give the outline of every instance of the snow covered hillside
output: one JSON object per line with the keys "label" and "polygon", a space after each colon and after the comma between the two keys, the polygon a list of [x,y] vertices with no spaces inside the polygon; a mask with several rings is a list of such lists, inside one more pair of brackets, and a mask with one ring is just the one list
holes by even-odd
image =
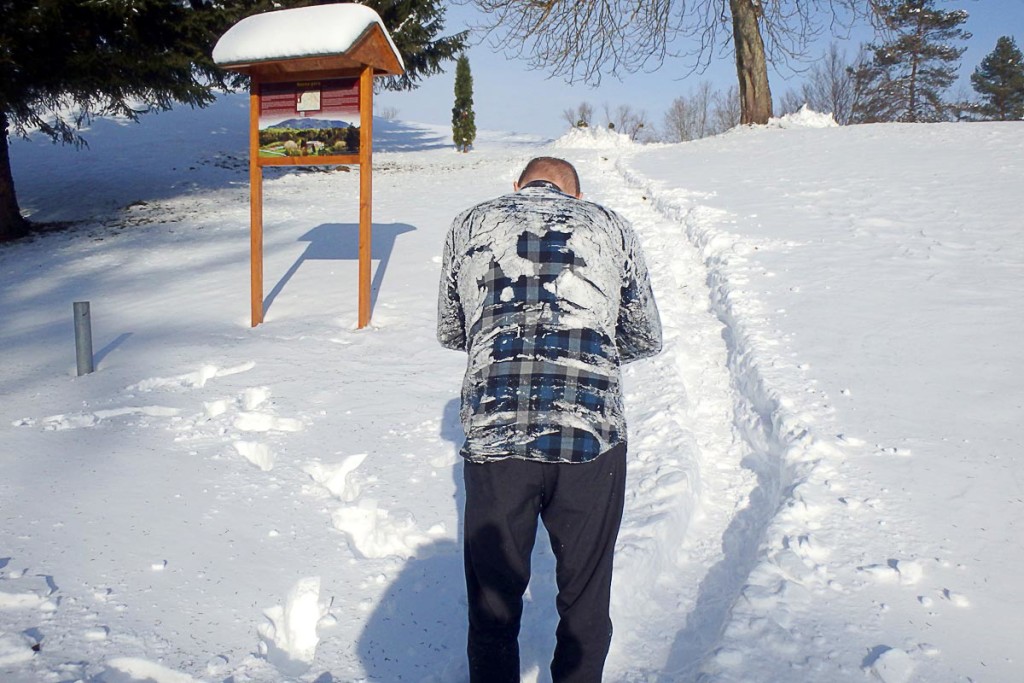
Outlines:
{"label": "snow covered hillside", "polygon": [[[1008,682],[1024,677],[1016,649],[1024,624],[1024,594],[1016,588],[1024,513],[1024,360],[1016,349],[1024,333],[1024,234],[1017,202],[1024,177],[1024,126],[1014,123],[836,127],[812,112],[690,144],[639,146],[602,131],[549,141],[483,132],[472,154],[456,154],[446,130],[402,122],[376,122],[372,327],[356,331],[358,171],[266,172],[266,324],[248,327],[247,100],[228,95],[208,110],[166,112],[133,124],[96,120],[85,151],[14,141],[15,177],[23,207],[37,221],[73,221],[72,227],[0,248],[0,678],[13,683],[457,682],[465,680],[458,394],[464,356],[441,349],[434,338],[436,288],[444,231],[458,210],[506,191],[527,159],[543,153],[577,163],[587,197],[617,209],[634,223],[648,256],[666,335],[664,353],[626,368],[630,449],[629,498],[617,552],[609,683],[913,681]],[[554,627],[553,556],[541,538],[522,633],[524,681],[546,681]],[[90,300],[98,371],[76,378],[71,303]]]}

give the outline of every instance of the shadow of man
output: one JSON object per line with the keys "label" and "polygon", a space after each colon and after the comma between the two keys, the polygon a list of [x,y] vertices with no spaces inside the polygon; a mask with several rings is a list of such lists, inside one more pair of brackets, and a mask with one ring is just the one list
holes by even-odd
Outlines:
{"label": "shadow of man", "polygon": [[466,604],[461,535],[462,531],[461,514],[464,500],[462,461],[457,455],[463,439],[458,413],[459,401],[453,398],[444,408],[440,430],[441,436],[452,444],[451,473],[453,481],[453,500],[459,520],[456,540],[440,539],[419,548],[415,557],[409,559],[396,579],[388,588],[364,627],[356,646],[368,681],[391,683],[395,681],[413,681],[419,683],[457,683],[468,680],[465,658],[465,626]]}
{"label": "shadow of man", "polygon": [[[277,283],[264,300],[264,311],[268,312],[274,301],[303,264],[312,260],[348,260],[359,261],[359,225],[330,223],[317,226],[300,237],[298,241],[310,243]],[[375,307],[380,289],[398,236],[416,230],[413,226],[401,223],[372,224],[371,259],[378,261],[371,283],[371,316]],[[356,287],[352,287],[352,292],[357,292]]]}
{"label": "shadow of man", "polygon": [[[469,677],[466,651],[467,609],[463,553],[463,517],[465,498],[462,460],[459,454],[464,438],[459,414],[460,400],[454,397],[444,407],[440,429],[441,437],[451,444],[453,499],[458,520],[456,540],[442,539],[420,548],[388,589],[364,627],[357,648],[369,681],[382,683],[403,680],[425,683],[466,683]],[[540,523],[532,559],[532,577],[525,597],[520,640],[520,657],[523,679],[545,683],[551,680],[548,668],[555,646],[554,634],[558,621],[555,605],[555,559],[544,526]]]}
{"label": "shadow of man", "polygon": [[[523,681],[535,681],[539,683],[551,683],[549,667],[555,648],[555,632],[558,622],[555,605],[557,594],[555,575],[556,570],[555,559],[549,536],[543,524],[538,522],[537,534],[531,558],[531,577],[525,593],[519,640],[520,671]],[[468,623],[468,608],[465,590],[464,545],[464,526],[463,521],[465,494],[462,463],[460,456],[455,472],[457,493],[456,502],[459,519],[458,538],[460,596],[458,632],[461,649],[456,676],[437,679],[439,683],[465,682],[469,679],[466,646]],[[459,415],[460,399],[453,399],[446,405],[444,423],[449,429],[441,428],[445,438],[454,442],[456,455],[465,439]]]}

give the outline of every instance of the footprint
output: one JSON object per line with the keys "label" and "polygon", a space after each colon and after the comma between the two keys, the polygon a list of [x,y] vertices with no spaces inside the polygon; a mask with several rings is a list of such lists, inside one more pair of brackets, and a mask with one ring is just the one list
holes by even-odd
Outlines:
{"label": "footprint", "polygon": [[123,681],[127,683],[133,681],[154,681],[170,683],[201,683],[196,679],[185,673],[173,670],[158,663],[149,660],[138,658],[123,657],[110,659],[106,661],[107,670],[100,675],[99,680],[108,681]]}
{"label": "footprint", "polygon": [[29,574],[29,568],[15,570],[11,570],[6,573],[6,577],[0,584],[0,610],[25,610],[38,609],[44,611],[52,611],[60,600],[55,594],[59,591],[53,577],[45,574]]}
{"label": "footprint", "polygon": [[257,631],[261,639],[260,652],[272,664],[284,673],[290,675],[300,675],[312,664],[318,642],[317,625],[328,612],[319,600],[321,584],[320,577],[302,578],[290,589],[283,606],[276,605],[263,611],[270,623],[259,624]]}
{"label": "footprint", "polygon": [[943,597],[957,607],[970,607],[970,600],[964,595],[946,588],[942,590]]}
{"label": "footprint", "polygon": [[253,387],[245,390],[242,395],[241,400],[241,405],[245,411],[250,411],[254,410],[268,400],[271,394],[269,387]]}
{"label": "footprint", "polygon": [[229,402],[222,399],[203,403],[204,408],[204,412],[207,418],[212,419],[224,414],[228,410]]}
{"label": "footprint", "polygon": [[71,429],[92,427],[104,420],[118,417],[139,415],[154,417],[172,417],[181,413],[178,409],[171,407],[150,405],[152,406],[130,406],[118,408],[98,410],[93,412],[50,416],[42,419],[41,423],[44,429],[52,431],[59,431]]}
{"label": "footprint", "polygon": [[912,585],[918,583],[924,575],[924,568],[920,562],[911,560],[897,560],[894,567],[899,574],[900,583],[906,585]]}
{"label": "footprint", "polygon": [[311,463],[302,468],[318,484],[324,487],[335,497],[344,502],[350,502],[356,499],[360,493],[358,485],[348,480],[349,475],[362,464],[368,454],[362,453],[347,456],[338,465],[324,465],[320,463]]}
{"label": "footprint", "polygon": [[0,610],[8,610],[29,609],[41,607],[46,602],[46,598],[33,592],[10,592],[0,591]]}
{"label": "footprint", "polygon": [[915,662],[906,651],[895,648],[884,649],[874,661],[869,664],[869,671],[884,683],[909,683],[912,679],[915,666]]}
{"label": "footprint", "polygon": [[889,455],[903,457],[909,457],[912,455],[912,451],[908,448],[896,447],[888,447],[880,444],[876,444],[876,455]]}
{"label": "footprint", "polygon": [[[412,514],[408,513],[393,516],[388,510],[379,508],[375,500],[365,499],[355,505],[345,506],[334,511],[332,518],[333,526],[344,534],[355,552],[365,558],[380,558],[389,556],[410,557],[414,555],[419,547],[431,541],[430,537],[420,531]],[[443,529],[432,529],[433,532],[443,533]]]}
{"label": "footprint", "polygon": [[88,628],[83,633],[83,637],[86,641],[93,642],[105,641],[109,635],[109,628],[105,626],[100,626],[98,627]]}
{"label": "footprint", "polygon": [[35,654],[36,654],[33,647],[35,644],[22,634],[0,632],[0,667],[6,668],[31,661]]}
{"label": "footprint", "polygon": [[156,377],[143,380],[126,388],[126,391],[149,391],[159,389],[202,388],[211,379],[217,376],[218,368],[212,365],[206,365],[193,372],[170,377]]}
{"label": "footprint", "polygon": [[266,445],[260,442],[242,441],[235,441],[233,445],[237,453],[242,456],[251,463],[263,471],[270,471],[273,467],[275,459],[274,455]]}
{"label": "footprint", "polygon": [[144,380],[128,387],[126,391],[150,391],[156,389],[180,389],[203,388],[210,379],[237,374],[248,371],[255,367],[255,362],[250,361],[239,365],[226,368],[219,368],[214,365],[205,365],[193,372],[165,378],[157,377]]}
{"label": "footprint", "polygon": [[890,583],[895,583],[899,581],[899,573],[894,566],[887,564],[873,564],[864,566],[858,567],[858,571],[865,573],[880,582]]}
{"label": "footprint", "polygon": [[235,428],[242,431],[253,432],[281,431],[288,432],[294,432],[301,431],[304,427],[303,423],[299,420],[291,418],[280,418],[266,413],[250,412],[243,412],[238,414],[234,421]]}

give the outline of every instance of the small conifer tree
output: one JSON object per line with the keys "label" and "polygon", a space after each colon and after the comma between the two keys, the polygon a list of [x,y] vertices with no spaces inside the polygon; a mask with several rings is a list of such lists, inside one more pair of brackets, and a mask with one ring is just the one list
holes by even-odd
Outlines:
{"label": "small conifer tree", "polygon": [[1024,119],[1024,57],[1012,37],[1004,36],[999,38],[993,51],[984,58],[971,77],[972,86],[982,99],[977,109],[984,118],[1003,121]]}
{"label": "small conifer tree", "polygon": [[464,54],[457,59],[454,89],[455,100],[452,112],[452,120],[453,140],[457,150],[463,152],[468,152],[472,147],[476,134],[475,115],[473,109],[473,90],[472,77],[468,57]]}
{"label": "small conifer tree", "polygon": [[884,43],[869,45],[873,58],[854,71],[856,88],[861,94],[853,113],[853,121],[859,123],[887,121],[922,122],[945,120],[948,115],[944,94],[955,81],[959,58],[967,48],[956,46],[955,41],[969,40],[970,34],[959,27],[969,18],[964,10],[944,11],[936,7],[936,0],[887,0],[879,5],[882,20],[891,38]]}

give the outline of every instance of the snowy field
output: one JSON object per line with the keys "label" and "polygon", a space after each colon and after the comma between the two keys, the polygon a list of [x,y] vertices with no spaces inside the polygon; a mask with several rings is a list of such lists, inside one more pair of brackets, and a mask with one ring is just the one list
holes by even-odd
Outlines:
{"label": "snowy field", "polygon": [[[665,352],[626,368],[630,446],[629,499],[617,553],[613,611],[616,630],[605,678],[609,683],[1008,682],[1024,680],[1024,592],[1019,589],[1024,511],[1024,355],[1024,232],[1019,205],[1024,179],[1024,123],[838,126],[810,113],[688,144],[637,146],[615,135],[573,134],[554,141],[483,132],[472,154],[456,154],[446,129],[399,122],[375,124],[373,325],[356,331],[358,171],[266,171],[266,324],[248,326],[247,99],[229,95],[207,110],[153,114],[137,125],[99,119],[87,133],[90,149],[78,152],[39,141],[13,143],[15,177],[23,207],[37,221],[74,221],[73,227],[0,248],[0,679],[6,683],[274,683],[458,683],[465,679],[460,522],[462,495],[457,399],[464,356],[442,349],[434,339],[436,289],[444,231],[459,210],[508,190],[526,160],[545,153],[577,163],[586,197],[616,208],[633,222],[645,247],[665,328]],[[553,640],[553,557],[541,538],[522,632],[524,681],[545,682]],[[98,371],[76,378],[71,302],[90,300]]]}

